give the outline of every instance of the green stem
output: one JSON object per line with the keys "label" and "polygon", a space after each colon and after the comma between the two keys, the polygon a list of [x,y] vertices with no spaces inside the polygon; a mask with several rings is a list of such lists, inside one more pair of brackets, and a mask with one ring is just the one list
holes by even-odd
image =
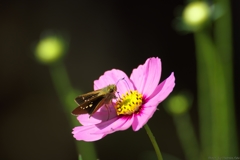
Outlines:
{"label": "green stem", "polygon": [[[231,156],[233,155],[237,156],[238,152],[236,124],[236,121],[234,107],[234,102],[233,79],[233,58],[232,35],[232,22],[231,17],[232,19],[231,11],[232,13],[231,6],[231,0],[215,0],[215,3],[219,5],[223,11],[223,15],[216,20],[214,26],[213,25],[214,31],[214,39],[216,46],[221,62],[223,73],[222,71],[223,79],[223,84],[221,84],[224,91],[224,97],[223,102],[226,107],[220,108],[221,112],[226,115],[226,128],[221,128],[225,130],[225,132],[220,138],[223,139],[219,142],[224,143],[217,151],[216,149],[216,154],[221,153],[227,156],[227,155]],[[215,146],[219,141],[219,139],[216,139]]]}
{"label": "green stem", "polygon": [[[53,83],[58,95],[63,107],[63,109],[66,114],[70,124],[71,124],[71,128],[80,125],[76,118],[76,117],[71,115],[71,111],[77,106],[74,102],[73,97],[76,97],[75,92],[71,85],[66,69],[63,63],[61,62],[57,62],[59,63],[52,64],[49,68]],[[95,148],[93,143],[89,143],[81,141],[78,141],[74,140],[77,148],[78,154],[80,154],[83,160],[97,160]]]}
{"label": "green stem", "polygon": [[220,7],[224,14],[216,20],[210,29],[214,34],[213,39],[210,33],[205,30],[200,31],[195,33],[195,36],[197,59],[198,93],[199,107],[200,129],[201,143],[203,151],[202,157],[203,159],[210,155],[215,156],[237,156],[238,152],[235,112],[234,110],[233,79],[232,41],[231,10],[229,0],[214,0]]}
{"label": "green stem", "polygon": [[[233,156],[237,155],[236,131],[232,89],[233,84],[231,80],[232,75],[226,70],[223,58],[220,54],[220,52],[215,45],[209,33],[205,30],[194,33],[195,37],[197,58],[197,65],[198,87],[199,115],[200,121],[201,143],[203,151],[202,158],[206,157],[210,155],[215,156]],[[229,63],[233,63],[230,60]]]}
{"label": "green stem", "polygon": [[192,124],[190,116],[188,112],[185,113],[181,115],[179,115],[173,116],[173,118],[177,131],[181,144],[185,153],[186,159],[188,160],[192,160],[197,158],[195,157],[199,157],[200,148],[199,147],[197,139],[194,132],[193,124]]}
{"label": "green stem", "polygon": [[200,135],[202,150],[202,156],[203,158],[207,156],[212,155],[212,150],[213,146],[212,145],[213,133],[214,133],[212,120],[213,116],[213,108],[218,106],[214,102],[216,100],[218,93],[215,96],[215,90],[217,86],[215,88],[216,83],[214,83],[216,76],[216,59],[214,56],[216,55],[216,51],[210,36],[209,35],[206,31],[199,31],[194,34],[195,38],[196,51],[197,67],[197,75],[198,97],[198,102],[200,130]]}
{"label": "green stem", "polygon": [[158,158],[158,160],[163,160],[160,150],[154,136],[153,135],[148,125],[146,124],[145,123],[144,127],[150,139],[155,150],[156,154]]}

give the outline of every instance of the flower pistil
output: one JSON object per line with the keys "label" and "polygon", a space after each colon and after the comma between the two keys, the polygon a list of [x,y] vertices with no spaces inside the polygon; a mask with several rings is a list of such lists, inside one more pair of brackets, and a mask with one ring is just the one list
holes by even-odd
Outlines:
{"label": "flower pistil", "polygon": [[116,103],[115,108],[118,116],[119,115],[132,115],[134,113],[138,113],[143,102],[143,97],[141,93],[140,93],[136,90],[129,90],[131,91],[127,92],[121,96]]}

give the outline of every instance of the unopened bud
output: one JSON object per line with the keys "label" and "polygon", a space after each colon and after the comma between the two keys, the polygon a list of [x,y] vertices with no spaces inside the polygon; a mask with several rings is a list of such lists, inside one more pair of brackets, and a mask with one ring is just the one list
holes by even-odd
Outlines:
{"label": "unopened bud", "polygon": [[192,2],[185,7],[183,14],[183,19],[186,25],[191,28],[191,29],[195,31],[200,29],[201,28],[208,22],[210,15],[210,8],[207,3],[200,1],[195,1],[197,2]]}
{"label": "unopened bud", "polygon": [[64,39],[59,36],[55,35],[49,35],[51,36],[46,36],[39,41],[36,47],[35,52],[36,57],[39,61],[43,63],[48,64],[52,63],[60,59],[64,55],[66,48],[66,44],[64,40]]}

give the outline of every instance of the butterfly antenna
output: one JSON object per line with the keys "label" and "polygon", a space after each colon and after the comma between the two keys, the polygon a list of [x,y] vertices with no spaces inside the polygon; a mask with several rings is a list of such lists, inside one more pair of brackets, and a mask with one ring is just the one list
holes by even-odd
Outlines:
{"label": "butterfly antenna", "polygon": [[124,77],[120,79],[119,79],[116,84],[117,87],[117,83],[118,84],[120,80],[124,80],[126,78]]}
{"label": "butterfly antenna", "polygon": [[128,87],[128,90],[130,90],[130,89],[129,85],[125,79],[126,78],[121,79],[124,80],[126,83]]}
{"label": "butterfly antenna", "polygon": [[122,80],[124,80],[125,81],[127,85],[129,90],[130,90],[130,89],[129,85],[125,79],[125,77],[124,77],[120,79],[119,79],[116,84],[116,87],[118,83]]}

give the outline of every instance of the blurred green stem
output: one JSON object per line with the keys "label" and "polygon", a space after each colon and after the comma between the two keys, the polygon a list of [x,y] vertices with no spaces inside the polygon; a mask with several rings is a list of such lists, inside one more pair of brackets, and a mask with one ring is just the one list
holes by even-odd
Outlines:
{"label": "blurred green stem", "polygon": [[156,153],[158,160],[163,160],[160,150],[154,136],[153,135],[148,125],[146,124],[145,123],[144,127],[151,141]]}
{"label": "blurred green stem", "polygon": [[[233,89],[232,59],[231,40],[229,40],[231,32],[229,32],[229,28],[225,26],[226,27],[218,27],[218,36],[222,38],[221,42],[214,43],[214,39],[211,38],[211,33],[206,30],[202,30],[195,33],[196,52],[197,64],[197,73],[198,95],[200,126],[201,145],[203,150],[202,159],[206,159],[206,157],[211,156],[237,156],[237,143],[236,130],[234,110],[233,93]],[[215,24],[215,26],[225,24],[229,22],[222,19],[223,22]],[[219,35],[224,35],[227,37],[222,37]],[[226,36],[226,32],[228,33]],[[222,45],[221,47],[218,45]]]}
{"label": "blurred green stem", "polygon": [[173,116],[175,125],[177,130],[178,135],[182,146],[187,160],[192,160],[197,158],[195,157],[199,157],[199,153],[200,149],[198,144],[197,139],[195,135],[193,126],[191,122],[190,116],[188,112],[185,113],[180,115],[177,115]]}
{"label": "blurred green stem", "polygon": [[[76,118],[76,117],[71,115],[71,112],[76,105],[74,104],[74,100],[71,98],[77,95],[74,95],[74,89],[73,89],[69,80],[67,72],[64,65],[60,60],[59,62],[55,63],[50,66],[50,72],[54,86],[60,99],[63,106],[64,106],[63,109],[65,113],[66,114],[70,124],[71,124],[71,128],[80,125]],[[95,148],[93,143],[89,143],[81,141],[76,141],[74,138],[74,140],[76,144],[78,154],[80,154],[81,155],[83,160],[97,160]],[[71,132],[68,133],[71,134]]]}
{"label": "blurred green stem", "polygon": [[213,156],[212,153],[212,136],[213,131],[212,116],[213,112],[212,108],[214,104],[213,105],[212,100],[214,100],[214,96],[213,91],[211,89],[214,85],[211,77],[215,78],[215,72],[213,67],[215,66],[216,61],[213,56],[216,54],[211,40],[206,31],[200,31],[196,33],[195,34],[196,51],[197,67],[197,75],[198,95],[199,115],[200,121],[199,119],[200,125],[200,134],[201,144],[203,152],[203,156],[202,154],[203,160],[207,156]]}
{"label": "blurred green stem", "polygon": [[[222,73],[224,78],[223,83],[221,87],[222,87],[224,91],[223,94],[224,94],[223,99],[224,97],[223,104],[226,108],[227,109],[221,108],[222,113],[223,112],[227,112],[225,113],[226,117],[226,134],[221,136],[222,141],[221,142],[226,144],[220,148],[216,148],[219,149],[213,152],[220,152],[225,149],[225,154],[228,155],[233,156],[237,156],[238,152],[236,125],[236,121],[234,109],[234,105],[233,76],[233,64],[232,31],[232,23],[231,16],[232,18],[231,11],[230,0],[215,0],[215,3],[219,5],[223,11],[223,15],[218,19],[215,22],[213,30],[214,30],[214,41],[216,45],[221,62],[223,72]],[[215,138],[215,143],[214,143],[216,146],[219,140]]]}

